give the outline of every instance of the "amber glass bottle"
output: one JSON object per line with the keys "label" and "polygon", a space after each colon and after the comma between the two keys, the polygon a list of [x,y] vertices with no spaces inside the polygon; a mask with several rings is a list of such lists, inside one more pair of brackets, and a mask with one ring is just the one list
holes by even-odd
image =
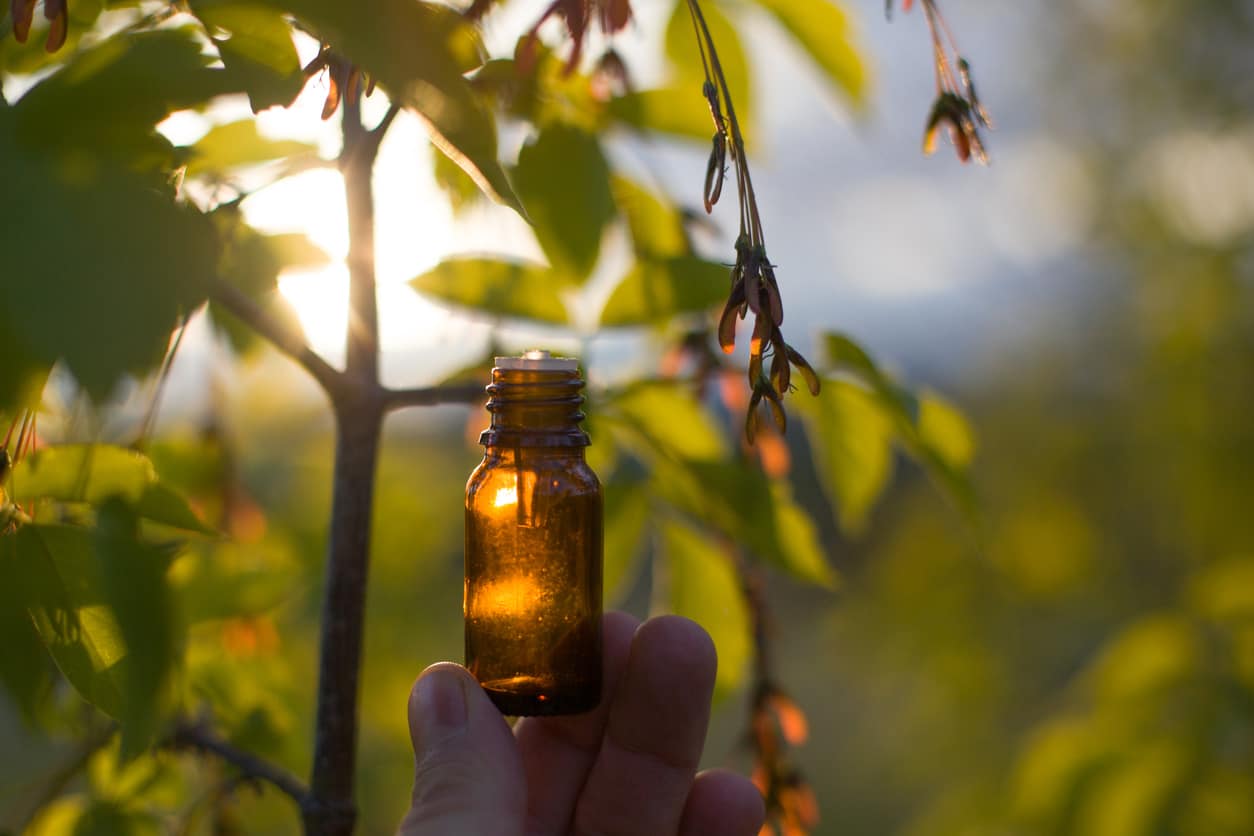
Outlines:
{"label": "amber glass bottle", "polygon": [[583,456],[590,439],[580,428],[583,383],[575,360],[550,357],[547,352],[529,352],[520,357],[498,357],[488,390],[491,425],[481,436],[486,456],[469,478],[466,493],[464,617],[466,664],[502,712],[509,715],[548,715],[577,713],[591,709],[599,702],[601,681],[602,539],[603,498],[600,483]]}

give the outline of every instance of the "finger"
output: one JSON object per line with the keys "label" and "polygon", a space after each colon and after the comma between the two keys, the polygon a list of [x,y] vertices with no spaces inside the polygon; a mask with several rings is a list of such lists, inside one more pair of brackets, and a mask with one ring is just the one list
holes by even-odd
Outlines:
{"label": "finger", "polygon": [[662,836],[676,833],[704,744],[716,669],[716,653],[711,639],[696,623],[676,616],[666,616],[648,620],[636,631],[628,662],[612,703],[604,740],[576,808],[574,833],[604,836]]}
{"label": "finger", "polygon": [[415,777],[411,807],[401,826],[402,836],[442,836],[456,832],[480,836],[520,836],[525,808],[525,783],[512,733],[501,715],[466,669],[448,662],[430,666],[416,682],[409,699],[409,724],[415,755]]}
{"label": "finger", "polygon": [[737,773],[725,770],[716,769],[703,772],[698,775],[688,795],[683,812],[679,836],[707,836],[712,833],[721,836],[757,836],[765,820],[764,802],[759,791],[750,780]]}
{"label": "finger", "polygon": [[576,800],[599,750],[617,684],[626,666],[633,636],[639,624],[638,620],[626,613],[612,612],[605,615],[603,622],[603,680],[600,704],[589,713],[566,717],[524,718],[515,727],[524,773],[529,777],[526,832],[531,836],[568,833]]}

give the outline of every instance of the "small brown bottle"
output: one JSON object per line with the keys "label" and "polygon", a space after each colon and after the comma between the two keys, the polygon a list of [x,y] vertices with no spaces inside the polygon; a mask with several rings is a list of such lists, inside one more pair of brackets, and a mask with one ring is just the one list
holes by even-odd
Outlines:
{"label": "small brown bottle", "polygon": [[594,708],[600,699],[603,530],[603,497],[601,485],[583,456],[590,439],[580,428],[583,383],[574,359],[553,358],[547,352],[531,351],[520,357],[498,357],[488,388],[491,426],[480,435],[486,456],[470,476],[466,492],[464,618],[466,664],[499,709],[506,715],[549,715],[578,713]]}

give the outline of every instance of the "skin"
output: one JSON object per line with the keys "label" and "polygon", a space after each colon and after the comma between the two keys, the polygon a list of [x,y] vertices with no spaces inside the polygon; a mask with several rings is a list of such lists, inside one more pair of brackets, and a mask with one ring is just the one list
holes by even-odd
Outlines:
{"label": "skin", "polygon": [[415,753],[416,773],[411,807],[399,830],[406,836],[757,836],[765,815],[758,790],[743,776],[724,770],[697,771],[707,729],[716,665],[714,646],[703,629],[687,619],[667,615],[641,623],[624,613],[610,613],[605,617],[604,690],[601,705],[585,715],[522,719],[512,730],[468,672],[452,662],[432,665],[416,681],[409,700],[409,722]]}

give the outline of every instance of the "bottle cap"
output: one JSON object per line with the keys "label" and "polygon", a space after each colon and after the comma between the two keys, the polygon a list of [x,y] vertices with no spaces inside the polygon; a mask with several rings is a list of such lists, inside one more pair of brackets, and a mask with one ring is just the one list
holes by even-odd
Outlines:
{"label": "bottle cap", "polygon": [[576,371],[578,367],[578,360],[574,358],[564,358],[554,357],[546,350],[530,350],[517,357],[495,357],[495,366],[500,369],[509,370],[558,371]]}

